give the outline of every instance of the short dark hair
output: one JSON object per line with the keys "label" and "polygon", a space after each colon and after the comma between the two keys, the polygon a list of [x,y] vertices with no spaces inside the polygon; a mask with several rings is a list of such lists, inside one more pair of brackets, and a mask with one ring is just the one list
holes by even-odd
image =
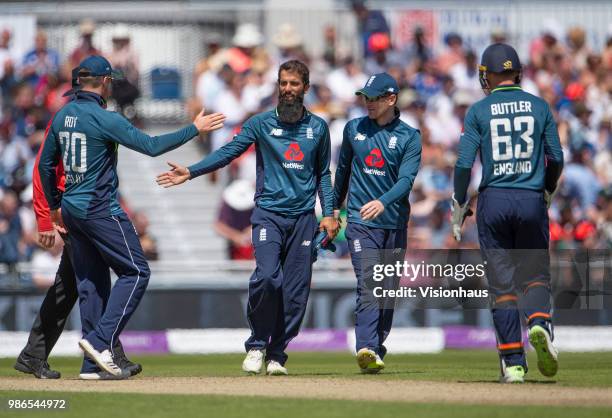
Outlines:
{"label": "short dark hair", "polygon": [[292,60],[285,62],[279,67],[278,74],[278,80],[280,83],[280,76],[282,71],[293,72],[297,73],[301,78],[304,84],[305,85],[309,85],[309,70],[307,66],[302,62],[298,60]]}
{"label": "short dark hair", "polygon": [[102,85],[104,77],[102,76],[91,76],[89,71],[82,69],[78,71],[78,81],[79,85],[84,86],[96,88]]}

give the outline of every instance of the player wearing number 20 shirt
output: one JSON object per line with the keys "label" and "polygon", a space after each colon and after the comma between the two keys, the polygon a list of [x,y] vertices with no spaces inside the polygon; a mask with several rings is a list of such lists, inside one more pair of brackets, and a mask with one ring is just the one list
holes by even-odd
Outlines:
{"label": "player wearing number 20 shirt", "polygon": [[[81,87],[74,99],[57,112],[54,117],[42,150],[38,167],[43,190],[50,209],[52,218],[60,230],[68,229],[71,239],[71,257],[77,278],[83,337],[79,344],[88,357],[83,364],[80,377],[84,379],[125,378],[130,376],[117,366],[116,342],[122,330],[137,307],[146,289],[150,273],[142,248],[133,226],[118,203],[117,149],[120,144],[153,157],[178,147],[198,135],[199,131],[206,132],[222,126],[224,116],[216,114],[205,116],[201,113],[193,123],[175,132],[155,137],[151,137],[138,130],[120,115],[105,109],[112,81],[116,75],[105,58],[93,55],[79,64],[79,80]],[[65,193],[61,193],[56,184],[56,167],[61,164],[65,168]],[[110,266],[118,277],[111,292]]]}
{"label": "player wearing number 20 shirt", "polygon": [[545,376],[555,375],[557,368],[556,353],[552,344],[553,335],[551,320],[549,255],[549,228],[547,207],[554,192],[563,166],[563,156],[553,115],[545,101],[522,90],[520,86],[521,66],[515,50],[507,44],[493,44],[485,50],[480,68],[481,83],[488,96],[473,105],[466,115],[455,169],[453,213],[453,228],[456,238],[460,240],[460,226],[468,211],[467,191],[472,166],[479,151],[482,168],[482,179],[479,187],[477,222],[481,252],[486,261],[494,324],[497,334],[502,382],[522,382],[527,366],[523,347],[520,318],[517,306],[520,296],[522,309],[529,327],[529,338],[538,355],[538,367]]}

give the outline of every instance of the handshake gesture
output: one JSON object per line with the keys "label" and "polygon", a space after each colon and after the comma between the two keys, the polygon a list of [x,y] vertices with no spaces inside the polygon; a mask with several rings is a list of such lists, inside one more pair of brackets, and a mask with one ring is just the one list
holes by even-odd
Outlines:
{"label": "handshake gesture", "polygon": [[[184,183],[186,181],[191,177],[189,170],[185,167],[173,162],[168,162],[168,164],[171,168],[171,170],[158,175],[156,179],[158,185],[167,188]],[[193,123],[200,133],[204,133],[213,131],[222,128],[226,117],[223,113],[215,113],[207,115],[204,114],[205,109],[203,109],[194,119]]]}

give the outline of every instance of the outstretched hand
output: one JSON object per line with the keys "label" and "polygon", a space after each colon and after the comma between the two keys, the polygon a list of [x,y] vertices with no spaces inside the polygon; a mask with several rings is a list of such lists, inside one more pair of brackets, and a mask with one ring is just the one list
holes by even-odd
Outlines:
{"label": "outstretched hand", "polygon": [[219,113],[213,113],[205,116],[205,109],[202,110],[195,118],[193,122],[196,127],[200,133],[204,133],[213,131],[221,128],[226,118],[225,114]]}
{"label": "outstretched hand", "polygon": [[157,184],[165,188],[167,188],[182,184],[186,181],[191,177],[189,169],[178,164],[171,162],[167,162],[168,165],[173,168],[171,170],[158,175],[156,179]]}

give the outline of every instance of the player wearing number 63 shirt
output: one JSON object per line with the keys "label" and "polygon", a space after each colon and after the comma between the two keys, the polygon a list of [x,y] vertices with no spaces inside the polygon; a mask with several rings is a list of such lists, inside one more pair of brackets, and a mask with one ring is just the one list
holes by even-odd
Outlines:
{"label": "player wearing number 63 shirt", "polygon": [[[70,254],[77,279],[83,336],[79,343],[86,355],[80,374],[105,372],[117,378],[127,378],[129,373],[117,366],[116,342],[122,330],[137,307],[147,287],[150,271],[134,228],[118,202],[117,149],[120,144],[153,157],[176,148],[203,132],[207,132],[222,127],[224,116],[220,114],[204,115],[200,113],[193,123],[175,132],[155,137],[151,137],[136,129],[119,114],[105,110],[106,99],[110,96],[112,80],[116,75],[107,60],[100,56],[90,56],[79,64],[79,84],[81,88],[74,99],[57,112],[53,119],[41,153],[38,166],[42,187],[49,206],[51,218],[59,232],[70,234]],[[56,166],[63,164],[65,175],[65,191],[62,195],[56,184]],[[119,278],[111,290],[109,266]]]}
{"label": "player wearing number 63 shirt", "polygon": [[499,43],[491,45],[484,51],[480,67],[480,82],[488,96],[474,104],[466,115],[455,168],[453,208],[453,232],[457,240],[461,240],[461,226],[465,217],[470,215],[467,193],[473,163],[479,151],[482,165],[482,180],[479,187],[477,222],[481,252],[486,263],[491,299],[491,305],[500,359],[501,383],[519,383],[524,381],[527,365],[523,347],[520,316],[517,307],[520,298],[522,310],[529,328],[529,339],[537,354],[539,371],[546,376],[554,376],[558,368],[557,353],[552,344],[553,336],[550,299],[549,234],[548,208],[563,166],[563,157],[556,125],[548,105],[544,100],[523,91],[520,86],[521,65],[516,51],[509,45]]}

